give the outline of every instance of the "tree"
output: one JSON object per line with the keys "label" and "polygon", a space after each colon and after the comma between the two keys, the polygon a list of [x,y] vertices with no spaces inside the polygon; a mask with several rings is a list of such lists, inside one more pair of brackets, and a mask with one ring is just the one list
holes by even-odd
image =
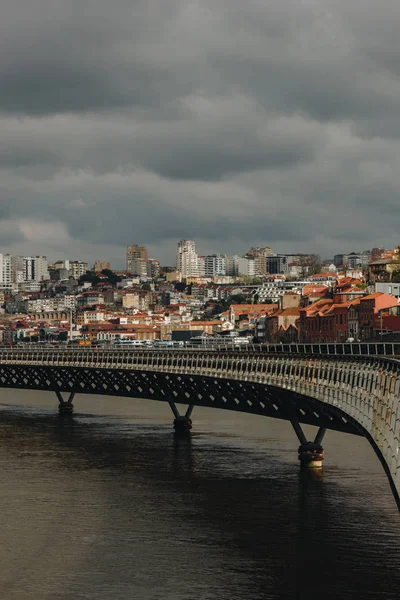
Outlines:
{"label": "tree", "polygon": [[400,271],[394,271],[392,274],[392,282],[396,283],[400,283]]}
{"label": "tree", "polygon": [[110,284],[115,285],[123,279],[111,270],[109,269],[103,269],[101,272],[101,274],[106,276]]}
{"label": "tree", "polygon": [[234,294],[236,295],[232,295],[230,299],[232,304],[240,304],[244,303],[246,299],[244,295],[245,294]]}
{"label": "tree", "polygon": [[85,282],[88,282],[92,284],[92,286],[98,285],[96,284],[100,282],[100,277],[89,271],[88,271],[78,279],[79,284],[81,284]]}
{"label": "tree", "polygon": [[315,254],[311,254],[310,257],[310,266],[311,274],[314,275],[321,272],[321,259],[319,255]]}

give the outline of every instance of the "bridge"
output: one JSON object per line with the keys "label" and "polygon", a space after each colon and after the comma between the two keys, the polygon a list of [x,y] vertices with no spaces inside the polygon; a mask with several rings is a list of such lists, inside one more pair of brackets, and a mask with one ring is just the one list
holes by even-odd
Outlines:
{"label": "bridge", "polygon": [[[299,442],[299,459],[302,467],[321,467],[324,453],[321,443],[328,429],[366,437],[373,447],[385,470],[397,502],[400,508],[400,345],[388,344],[331,344],[333,345],[251,346],[245,349],[229,348],[156,350],[44,348],[40,349],[14,348],[0,350],[0,387],[52,391],[57,395],[61,415],[73,412],[73,400],[76,394],[102,395],[152,399],[167,402],[173,412],[175,430],[182,433],[191,429],[193,407],[203,406],[249,413],[291,421]],[[308,441],[302,427],[303,423],[317,427],[315,438]],[[188,406],[182,415],[177,405]]]}

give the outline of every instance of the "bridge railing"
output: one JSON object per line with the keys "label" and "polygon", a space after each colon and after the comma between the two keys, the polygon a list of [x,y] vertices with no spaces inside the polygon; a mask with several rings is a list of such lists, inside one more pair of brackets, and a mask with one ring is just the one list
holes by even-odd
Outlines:
{"label": "bridge railing", "polygon": [[91,347],[58,346],[38,347],[33,344],[9,347],[0,347],[0,357],[5,355],[27,353],[39,355],[44,352],[71,353],[97,353],[106,352],[110,354],[127,353],[136,355],[146,353],[162,354],[166,353],[177,354],[187,351],[200,354],[209,352],[213,353],[226,352],[237,354],[257,353],[276,354],[303,355],[354,356],[373,356],[400,357],[400,343],[376,342],[372,343],[355,342],[351,343],[327,343],[311,344],[307,343],[279,344],[250,344],[238,346],[223,343],[219,346],[193,346],[187,345],[180,348],[130,347],[123,348],[112,346],[95,348]]}
{"label": "bridge railing", "polygon": [[263,352],[278,354],[282,353],[295,354],[339,355],[346,355],[385,356],[400,356],[400,343],[361,343],[340,343],[328,344],[330,343],[309,344],[305,343],[301,344],[269,344],[261,347]]}

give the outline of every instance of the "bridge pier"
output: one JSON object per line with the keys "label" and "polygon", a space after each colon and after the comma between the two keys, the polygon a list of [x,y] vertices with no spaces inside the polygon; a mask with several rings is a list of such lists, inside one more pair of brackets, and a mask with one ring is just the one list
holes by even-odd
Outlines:
{"label": "bridge pier", "polygon": [[298,458],[300,462],[300,466],[303,468],[321,468],[324,457],[324,450],[321,444],[322,441],[326,432],[326,428],[320,427],[313,442],[312,441],[308,441],[296,416],[293,411],[290,419],[294,430],[299,440],[300,444],[298,451]]}
{"label": "bridge pier", "polygon": [[194,407],[193,405],[189,405],[186,411],[185,415],[180,415],[177,407],[174,401],[170,400],[168,402],[173,413],[175,418],[174,419],[173,426],[176,433],[185,433],[189,432],[192,428],[192,424],[191,415]]}
{"label": "bridge pier", "polygon": [[72,402],[74,398],[75,394],[75,392],[70,393],[67,401],[65,401],[60,391],[56,390],[55,392],[59,402],[59,413],[60,415],[71,414],[73,413],[73,406]]}

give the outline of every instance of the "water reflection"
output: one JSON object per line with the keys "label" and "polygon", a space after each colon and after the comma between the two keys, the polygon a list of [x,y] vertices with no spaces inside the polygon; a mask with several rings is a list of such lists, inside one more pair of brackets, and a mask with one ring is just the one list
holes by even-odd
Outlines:
{"label": "water reflection", "polygon": [[259,421],[230,415],[229,420],[199,412],[195,432],[180,439],[172,434],[170,420],[153,404],[149,410],[142,404],[140,418],[104,415],[94,412],[61,419],[43,409],[3,407],[0,413],[0,465],[3,487],[0,520],[1,541],[0,560],[3,567],[0,586],[7,599],[68,598],[217,598],[225,599],[284,598],[375,598],[394,599],[398,594],[400,579],[397,566],[400,558],[399,516],[384,475],[364,459],[365,446],[350,436],[331,436],[325,443],[327,454],[337,452],[339,462],[316,472],[298,469],[295,442],[283,424],[264,420],[258,432]]}

